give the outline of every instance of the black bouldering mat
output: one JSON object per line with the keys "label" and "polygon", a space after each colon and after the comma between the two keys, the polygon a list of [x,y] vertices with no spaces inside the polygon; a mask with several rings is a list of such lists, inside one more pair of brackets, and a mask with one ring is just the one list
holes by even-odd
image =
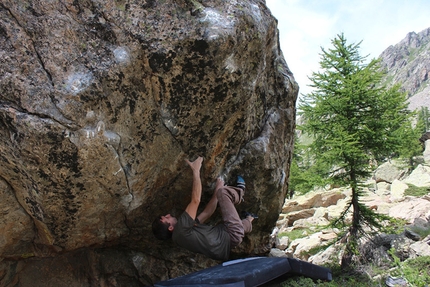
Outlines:
{"label": "black bouldering mat", "polygon": [[165,281],[158,282],[154,286],[158,287],[163,286],[181,286],[185,287],[207,286],[246,287],[260,286],[270,281],[287,274],[296,275],[302,275],[314,279],[318,279],[330,281],[332,279],[330,269],[295,259],[289,258],[263,257],[254,257],[250,258],[229,261],[222,264],[179,277]]}
{"label": "black bouldering mat", "polygon": [[332,277],[331,270],[327,268],[323,267],[300,260],[292,258],[288,258],[291,268],[291,269],[290,273],[294,274],[301,275],[317,280],[331,281]]}

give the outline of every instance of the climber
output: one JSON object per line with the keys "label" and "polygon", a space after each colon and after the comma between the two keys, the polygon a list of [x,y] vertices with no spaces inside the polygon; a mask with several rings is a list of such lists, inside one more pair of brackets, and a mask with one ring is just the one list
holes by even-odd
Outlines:
{"label": "climber", "polygon": [[[230,249],[235,247],[241,243],[245,234],[252,230],[252,221],[258,217],[251,213],[245,212],[242,220],[234,206],[242,201],[245,191],[245,182],[242,177],[238,176],[236,187],[226,186],[221,178],[217,178],[214,194],[202,212],[197,217],[197,210],[200,202],[202,189],[200,173],[203,158],[199,157],[194,162],[186,161],[191,168],[193,173],[193,180],[191,200],[183,213],[177,218],[170,215],[161,216],[155,219],[152,225],[153,232],[156,238],[163,240],[172,238],[175,243],[182,247],[194,252],[203,254],[215,260],[227,260],[229,257]],[[222,224],[210,226],[203,223],[209,219],[216,209],[218,204],[219,205],[223,220]]]}

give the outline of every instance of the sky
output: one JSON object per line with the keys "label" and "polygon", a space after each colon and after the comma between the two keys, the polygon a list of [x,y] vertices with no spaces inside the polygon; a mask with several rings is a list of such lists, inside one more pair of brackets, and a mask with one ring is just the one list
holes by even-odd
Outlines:
{"label": "sky", "polygon": [[418,33],[430,27],[430,0],[266,0],[267,5],[278,22],[281,49],[288,65],[300,87],[299,94],[306,94],[311,91],[309,77],[314,72],[320,71],[319,64],[321,48],[332,48],[331,41],[338,34],[343,33],[349,44],[362,42],[359,50],[361,56],[369,55],[367,59],[378,58],[385,49],[400,42],[410,32]]}

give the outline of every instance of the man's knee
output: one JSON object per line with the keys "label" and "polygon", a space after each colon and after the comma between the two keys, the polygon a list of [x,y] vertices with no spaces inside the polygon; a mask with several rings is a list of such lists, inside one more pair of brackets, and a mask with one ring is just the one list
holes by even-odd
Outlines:
{"label": "man's knee", "polygon": [[231,188],[225,186],[215,190],[218,201],[222,201],[222,199],[229,199],[232,203],[236,204],[239,203],[240,196],[237,191]]}
{"label": "man's knee", "polygon": [[232,200],[231,196],[229,192],[226,187],[222,187],[220,188],[215,191],[216,193],[216,194],[218,201],[222,201],[223,199],[227,198],[231,200]]}

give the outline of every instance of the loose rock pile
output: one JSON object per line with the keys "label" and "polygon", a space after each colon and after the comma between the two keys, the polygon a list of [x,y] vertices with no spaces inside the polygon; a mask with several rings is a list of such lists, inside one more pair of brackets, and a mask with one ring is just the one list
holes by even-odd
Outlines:
{"label": "loose rock pile", "polygon": [[[399,235],[380,234],[371,241],[363,238],[362,247],[362,260],[371,261],[378,264],[390,259],[387,251],[394,247],[397,256],[402,260],[419,256],[430,256],[430,236],[423,238],[414,231],[421,229],[426,230],[430,229],[430,194],[419,197],[404,195],[407,188],[412,185],[419,187],[430,187],[430,167],[421,163],[410,173],[397,162],[388,162],[381,165],[375,172],[373,178],[368,180],[366,189],[361,201],[376,212],[405,220],[407,224],[403,233]],[[286,200],[272,235],[273,248],[271,249],[270,256],[283,257],[295,257],[319,265],[335,261],[339,261],[342,256],[342,247],[339,243],[331,244],[337,240],[339,230],[324,227],[333,219],[339,217],[344,210],[351,198],[351,190],[346,188],[334,188],[332,189],[320,189]],[[290,240],[289,233],[303,231],[301,238]],[[314,255],[309,254],[311,250],[320,247],[322,250]],[[351,221],[351,213],[346,218]]]}

